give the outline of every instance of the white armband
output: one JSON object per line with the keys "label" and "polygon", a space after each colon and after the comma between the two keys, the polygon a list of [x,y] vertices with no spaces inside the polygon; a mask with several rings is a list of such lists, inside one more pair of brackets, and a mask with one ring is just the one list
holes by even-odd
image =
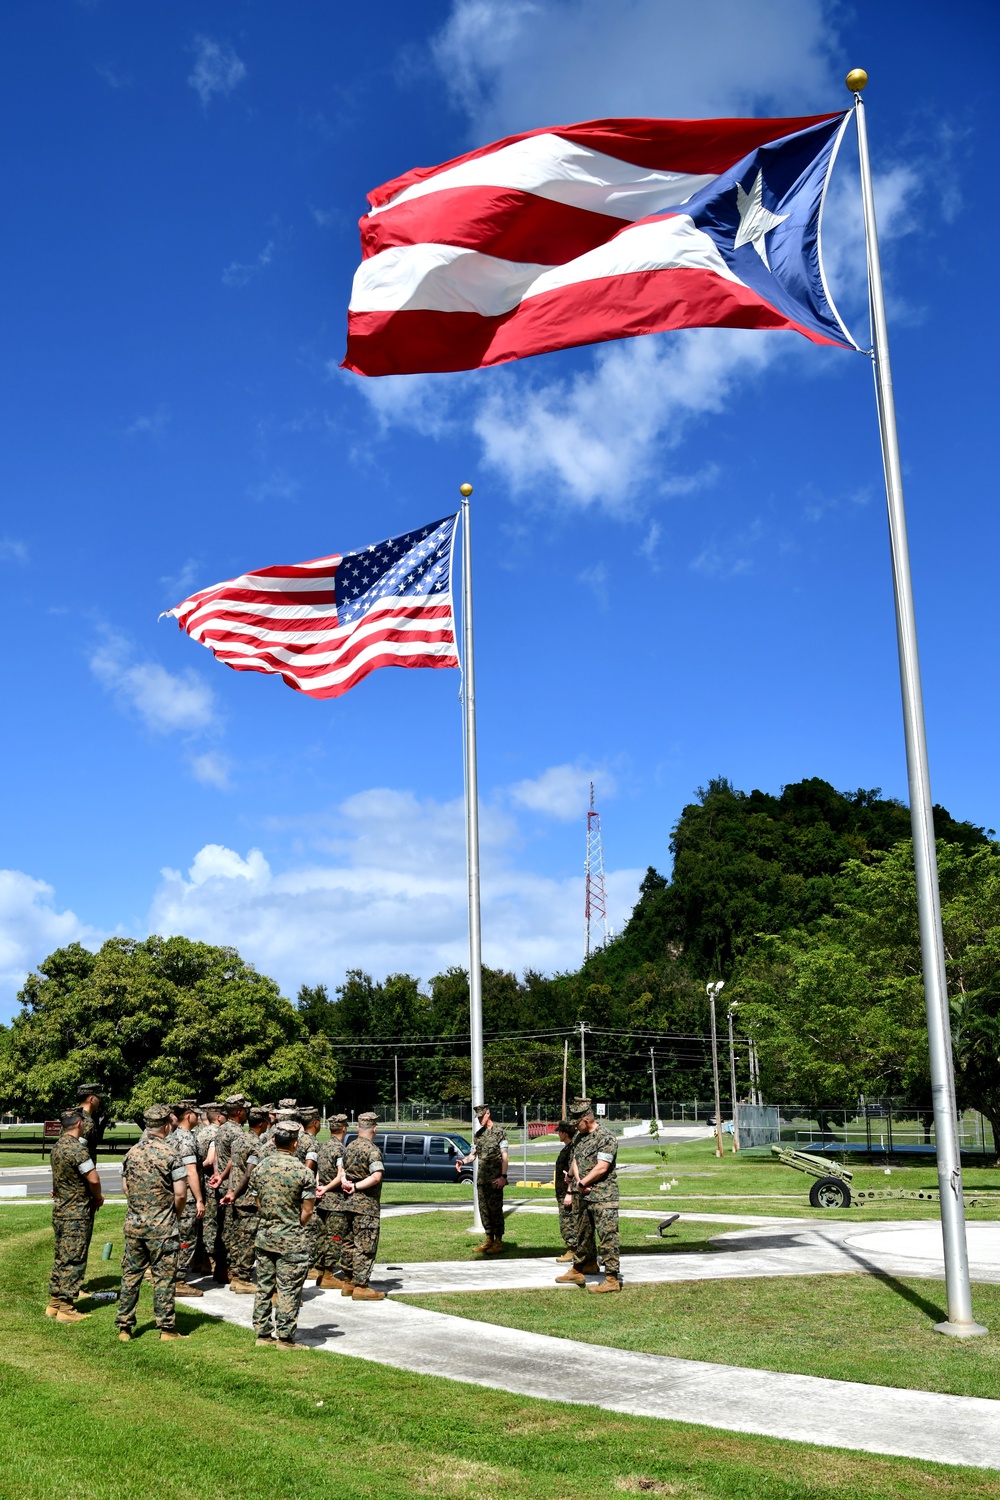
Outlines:
{"label": "white armband", "polygon": [[597,1160],[605,1163],[613,1164],[615,1160],[615,1153],[598,1152],[597,1155]]}
{"label": "white armband", "polygon": [[86,1174],[95,1169],[95,1163],[88,1157],[78,1165],[78,1170],[80,1174],[85,1176]]}
{"label": "white armband", "polygon": [[171,1177],[174,1182],[186,1180],[187,1176],[186,1166],[178,1166],[171,1169]]}
{"label": "white armband", "polygon": [[302,1195],[303,1200],[311,1200],[315,1199],[316,1195],[314,1188],[304,1188]]}
{"label": "white armband", "polygon": [[180,1161],[185,1167],[188,1165],[197,1164],[197,1156],[187,1155],[180,1157]]}

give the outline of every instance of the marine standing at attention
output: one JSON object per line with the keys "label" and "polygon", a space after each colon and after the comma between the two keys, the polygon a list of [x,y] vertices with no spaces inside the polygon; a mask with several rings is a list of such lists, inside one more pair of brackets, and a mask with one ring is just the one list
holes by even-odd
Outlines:
{"label": "marine standing at attention", "polygon": [[[200,1226],[200,1248],[195,1267],[207,1273],[213,1272],[216,1255],[216,1243],[218,1231],[218,1191],[210,1186],[210,1179],[214,1176],[218,1133],[226,1119],[225,1108],[216,1102],[211,1102],[200,1107],[206,1121],[193,1132],[202,1176],[205,1214]],[[225,1280],[224,1275],[215,1279]]]}
{"label": "marine standing at attention", "polygon": [[567,1250],[556,1259],[560,1263],[574,1262],[574,1248],[576,1241],[575,1214],[572,1204],[566,1205],[566,1197],[570,1191],[569,1182],[575,1134],[575,1128],[569,1120],[563,1120],[558,1123],[557,1133],[562,1145],[556,1160],[554,1179],[555,1195],[559,1213],[559,1229]]}
{"label": "marine standing at attention", "polygon": [[83,1286],[95,1213],[104,1202],[98,1174],[87,1145],[82,1138],[83,1114],[80,1109],[69,1109],[60,1115],[62,1132],[52,1148],[51,1163],[55,1252],[46,1315],[64,1323],[79,1322],[91,1316],[77,1311],[74,1304]]}
{"label": "marine standing at attention", "polygon": [[[244,1123],[247,1118],[249,1102],[243,1094],[235,1094],[226,1097],[225,1104],[227,1118],[220,1128],[216,1140],[216,1160],[215,1169],[209,1183],[210,1188],[222,1190],[222,1196],[228,1191],[228,1180],[231,1174],[231,1161],[233,1144],[237,1137],[244,1132]],[[222,1199],[220,1195],[218,1211],[217,1250],[215,1278],[219,1283],[230,1279],[228,1264],[229,1211],[222,1206]]]}
{"label": "marine standing at attention", "polygon": [[231,1275],[230,1290],[237,1294],[250,1295],[257,1291],[252,1279],[254,1270],[256,1238],[260,1227],[259,1208],[256,1198],[248,1189],[253,1171],[266,1154],[262,1138],[269,1127],[269,1114],[261,1108],[251,1108],[248,1117],[248,1131],[240,1134],[233,1142],[228,1192],[219,1200],[228,1213],[229,1235],[227,1241]]}
{"label": "marine standing at attention", "polygon": [[319,1147],[316,1175],[317,1185],[317,1217],[318,1225],[314,1259],[317,1270],[316,1285],[323,1289],[343,1289],[344,1283],[340,1276],[343,1244],[347,1233],[343,1171],[344,1139],[348,1123],[348,1115],[341,1113],[330,1118],[330,1138]]}
{"label": "marine standing at attention", "polygon": [[128,1206],[125,1219],[121,1286],[115,1322],[121,1342],[131,1341],[136,1322],[136,1307],[145,1270],[149,1267],[152,1276],[154,1313],[161,1340],[174,1340],[185,1336],[176,1331],[174,1289],[179,1242],[178,1223],[186,1204],[188,1185],[187,1170],[166,1140],[172,1113],[166,1105],[155,1105],[144,1111],[144,1134],[125,1156],[121,1174]]}
{"label": "marine standing at attention", "polygon": [[558,1283],[586,1286],[586,1273],[598,1271],[597,1243],[604,1263],[605,1279],[587,1290],[597,1293],[620,1292],[619,1193],[616,1172],[617,1140],[595,1117],[591,1100],[577,1098],[568,1113],[578,1129],[573,1145],[570,1191],[566,1197],[574,1208],[576,1240],[573,1266],[556,1279]]}
{"label": "marine standing at attention", "polygon": [[477,1159],[478,1202],[486,1238],[483,1244],[477,1247],[477,1253],[502,1254],[504,1229],[503,1195],[508,1179],[508,1144],[506,1134],[502,1126],[493,1123],[489,1106],[483,1104],[474,1108],[480,1125],[474,1136],[472,1149],[466,1157],[456,1157],[456,1171]]}
{"label": "marine standing at attention", "polygon": [[175,1126],[167,1137],[167,1143],[173,1147],[187,1172],[188,1192],[184,1211],[178,1223],[179,1243],[175,1297],[199,1298],[203,1296],[201,1289],[192,1285],[190,1279],[198,1241],[198,1229],[205,1212],[202,1178],[199,1170],[197,1146],[193,1132],[197,1125],[198,1109],[193,1100],[183,1100],[171,1106]]}
{"label": "marine standing at attention", "polygon": [[341,1296],[352,1296],[354,1300],[384,1300],[385,1293],[371,1289],[369,1281],[377,1251],[380,1229],[380,1198],[384,1167],[381,1151],[373,1138],[379,1118],[372,1111],[358,1116],[358,1137],[346,1147],[344,1155],[344,1177],[346,1233],[343,1247]]}
{"label": "marine standing at attention", "polygon": [[253,1312],[253,1327],[258,1347],[274,1346],[272,1314],[278,1349],[294,1349],[301,1295],[309,1265],[309,1222],[314,1209],[315,1189],[313,1173],[295,1155],[298,1133],[292,1124],[277,1123],[272,1138],[274,1147],[252,1171],[249,1189],[260,1205],[259,1226],[255,1242],[257,1286]]}

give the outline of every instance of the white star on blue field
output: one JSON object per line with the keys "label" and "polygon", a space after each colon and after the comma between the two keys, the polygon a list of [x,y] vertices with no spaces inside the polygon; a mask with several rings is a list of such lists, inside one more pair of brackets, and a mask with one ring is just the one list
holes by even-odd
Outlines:
{"label": "white star on blue field", "polygon": [[456,522],[455,516],[343,556],[335,576],[335,593],[338,623],[349,625],[387,599],[430,597],[447,593],[449,584],[451,541]]}

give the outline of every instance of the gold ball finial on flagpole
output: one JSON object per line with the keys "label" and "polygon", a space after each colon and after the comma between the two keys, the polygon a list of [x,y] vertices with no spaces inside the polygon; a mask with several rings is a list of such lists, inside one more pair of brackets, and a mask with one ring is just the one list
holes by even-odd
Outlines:
{"label": "gold ball finial on flagpole", "polygon": [[467,499],[473,494],[473,486],[467,482],[460,485],[460,494]]}
{"label": "gold ball finial on flagpole", "polygon": [[845,81],[847,88],[853,93],[859,93],[863,91],[868,81],[868,74],[864,69],[856,68],[848,72]]}

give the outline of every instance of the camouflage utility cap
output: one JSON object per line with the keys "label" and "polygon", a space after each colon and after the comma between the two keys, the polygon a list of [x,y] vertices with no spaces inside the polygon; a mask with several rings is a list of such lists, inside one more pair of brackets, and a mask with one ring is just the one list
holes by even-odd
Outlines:
{"label": "camouflage utility cap", "polygon": [[143,1114],[144,1125],[156,1127],[168,1123],[171,1117],[171,1110],[166,1104],[154,1104],[145,1110]]}
{"label": "camouflage utility cap", "polygon": [[83,1112],[77,1108],[72,1108],[61,1112],[59,1119],[61,1127],[66,1130],[81,1122],[83,1118]]}
{"label": "camouflage utility cap", "polygon": [[278,1100],[278,1108],[281,1110],[293,1110],[297,1108],[297,1099],[287,1097]]}
{"label": "camouflage utility cap", "polygon": [[186,1113],[197,1112],[199,1107],[195,1101],[190,1099],[183,1099],[174,1103],[170,1106],[171,1112],[177,1117]]}
{"label": "camouflage utility cap", "polygon": [[338,1127],[349,1123],[349,1118],[347,1114],[343,1113],[339,1113],[329,1118],[329,1125]]}
{"label": "camouflage utility cap", "polygon": [[224,1108],[217,1100],[199,1105],[199,1109],[203,1112],[210,1110],[218,1110]]}
{"label": "camouflage utility cap", "polygon": [[279,1123],[274,1130],[273,1138],[276,1145],[282,1146],[286,1146],[296,1142],[298,1138],[298,1131],[292,1126],[287,1126]]}
{"label": "camouflage utility cap", "polygon": [[378,1124],[378,1115],[374,1112],[369,1111],[358,1116],[358,1123],[359,1127],[367,1128]]}
{"label": "camouflage utility cap", "polygon": [[270,1118],[269,1113],[265,1108],[257,1106],[250,1109],[248,1119],[250,1125],[266,1123]]}
{"label": "camouflage utility cap", "polygon": [[304,1124],[319,1117],[319,1111],[316,1107],[310,1106],[304,1106],[299,1109],[298,1114],[300,1119]]}
{"label": "camouflage utility cap", "polygon": [[249,1101],[243,1093],[226,1096],[225,1105],[226,1109],[235,1108],[243,1108],[249,1106]]}
{"label": "camouflage utility cap", "polygon": [[575,1098],[568,1112],[571,1119],[578,1119],[594,1113],[592,1100],[579,1097]]}
{"label": "camouflage utility cap", "polygon": [[92,1096],[100,1097],[101,1093],[101,1088],[99,1084],[95,1083],[81,1083],[77,1088],[77,1098],[81,1102]]}
{"label": "camouflage utility cap", "polygon": [[478,1117],[490,1109],[490,1105],[485,1104],[474,1105],[474,1112]]}

